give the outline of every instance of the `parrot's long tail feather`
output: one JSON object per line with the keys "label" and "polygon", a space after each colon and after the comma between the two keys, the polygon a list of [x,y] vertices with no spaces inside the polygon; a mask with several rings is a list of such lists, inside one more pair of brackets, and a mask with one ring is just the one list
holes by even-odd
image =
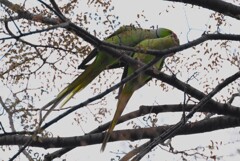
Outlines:
{"label": "parrot's long tail feather", "polygon": [[117,109],[114,115],[114,117],[112,121],[106,134],[105,135],[101,148],[100,152],[101,151],[102,153],[105,149],[107,143],[114,128],[118,121],[118,120],[126,106],[133,93],[134,92],[129,93],[129,92],[122,91],[122,92],[119,97],[119,100],[117,105]]}
{"label": "parrot's long tail feather", "polygon": [[58,100],[53,104],[58,104],[63,100],[64,100],[60,107],[62,107],[78,92],[79,92],[83,89],[90,83],[91,83],[93,79],[97,77],[103,70],[101,67],[97,66],[93,63],[79,76],[70,84],[61,91],[57,96],[56,100]]}
{"label": "parrot's long tail feather", "polygon": [[83,89],[95,78],[105,69],[105,64],[101,64],[100,67],[96,61],[95,60],[92,64],[87,67],[85,71],[59,93],[56,98],[55,98],[44,106],[41,108],[45,110],[46,108],[50,107],[45,115],[41,119],[41,124],[53,109],[55,109],[56,106],[63,101],[62,105],[59,107],[63,107],[75,94]]}

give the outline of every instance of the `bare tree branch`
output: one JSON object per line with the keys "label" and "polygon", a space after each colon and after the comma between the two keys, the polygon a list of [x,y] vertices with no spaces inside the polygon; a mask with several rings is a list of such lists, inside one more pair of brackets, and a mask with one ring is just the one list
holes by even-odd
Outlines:
{"label": "bare tree branch", "polygon": [[[47,149],[51,148],[68,147],[75,147],[91,145],[98,144],[102,142],[105,133],[97,133],[95,134],[90,134],[82,136],[66,137],[49,137],[51,138],[43,137],[39,137],[30,144],[30,146],[35,147],[42,147]],[[240,126],[240,119],[236,118],[229,117],[223,116],[212,118],[208,120],[204,120],[192,123],[186,124],[181,130],[177,132],[177,135],[188,135],[206,132],[210,132],[216,130],[236,127]],[[125,140],[136,140],[149,138],[153,138],[164,132],[170,128],[175,125],[169,125],[167,126],[163,126],[147,128],[136,129],[128,130],[118,130],[114,131],[112,136],[110,142],[114,141]],[[0,145],[24,145],[26,141],[28,141],[32,136],[17,135],[12,136],[4,136],[0,137]]]}
{"label": "bare tree branch", "polygon": [[219,84],[206,96],[185,116],[187,117],[182,118],[178,123],[171,128],[170,128],[165,132],[158,136],[152,141],[150,141],[150,144],[135,157],[134,156],[133,161],[137,161],[139,160],[145,155],[154,147],[160,143],[164,143],[164,141],[174,136],[178,133],[177,132],[182,130],[182,129],[186,124],[186,123],[193,115],[195,113],[203,107],[212,97],[229,84],[231,83],[240,77],[240,72],[238,72],[233,75],[227,78],[221,83]]}
{"label": "bare tree branch", "polygon": [[240,7],[224,1],[220,0],[164,0],[166,1],[177,2],[189,4],[195,5],[212,10],[223,14],[239,20],[240,20]]}

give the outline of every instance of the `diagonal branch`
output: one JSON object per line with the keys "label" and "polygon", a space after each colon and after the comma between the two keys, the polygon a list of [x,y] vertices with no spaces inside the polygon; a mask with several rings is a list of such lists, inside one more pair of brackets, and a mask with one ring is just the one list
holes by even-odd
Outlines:
{"label": "diagonal branch", "polygon": [[218,85],[206,96],[186,115],[186,117],[181,119],[177,124],[170,128],[165,132],[161,134],[161,135],[157,137],[152,141],[150,141],[150,144],[134,158],[133,157],[133,161],[135,161],[139,160],[149,152],[149,151],[160,143],[164,143],[164,141],[176,135],[177,133],[178,132],[182,130],[182,129],[186,124],[186,123],[193,115],[195,113],[203,107],[212,97],[229,84],[231,83],[240,77],[240,72],[238,72],[224,80],[223,82]]}
{"label": "diagonal branch", "polygon": [[220,0],[164,0],[167,1],[176,2],[190,4],[198,6],[209,9],[231,17],[236,19],[240,20],[240,7],[224,1]]}

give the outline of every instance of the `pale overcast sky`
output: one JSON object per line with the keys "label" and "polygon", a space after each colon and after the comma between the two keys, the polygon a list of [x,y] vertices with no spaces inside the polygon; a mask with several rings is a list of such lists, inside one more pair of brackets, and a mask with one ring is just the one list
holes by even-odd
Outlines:
{"label": "pale overcast sky", "polygon": [[[172,3],[156,0],[145,1],[133,0],[123,0],[113,1],[114,10],[111,12],[119,17],[117,21],[121,22],[121,25],[136,24],[136,20],[144,28],[148,28],[152,26],[164,27],[172,29],[178,36],[182,44],[201,36],[206,29],[206,25],[213,24],[212,28],[212,32],[216,30],[214,23],[209,17],[209,10],[203,9],[192,8],[183,4],[174,4],[174,8],[170,7]],[[231,161],[239,160],[237,150],[236,144],[228,144],[228,142],[237,140],[239,136],[239,128],[227,130],[189,136],[181,136],[175,137],[172,141],[173,145],[179,150],[185,150],[201,146],[205,147],[211,144],[211,140],[214,142],[218,142],[223,141],[224,146],[219,146],[219,150],[213,149],[214,153],[225,156],[227,160],[231,159]],[[125,111],[123,112],[126,113],[138,109],[139,105],[149,105],[168,104],[181,103],[183,100],[183,93],[175,89],[170,89],[170,93],[162,92],[154,85],[154,81],[152,81],[149,86],[145,86],[135,93],[129,102]],[[109,160],[112,158],[119,159],[115,156],[121,155],[129,151],[129,145],[139,144],[144,141],[138,141],[134,142],[120,142],[108,143],[107,147],[104,153],[100,153],[100,144],[91,146],[77,148],[66,154],[63,158],[65,157],[69,160],[73,161],[84,160],[92,161],[99,160]],[[56,132],[56,134],[66,136],[79,136],[95,128],[97,124],[91,112],[96,112],[93,107],[99,107],[99,104],[96,105],[92,105],[87,108],[79,110],[76,112],[83,114],[83,120],[81,120],[81,126],[72,123],[72,118],[77,116],[75,114],[71,114],[46,130]],[[180,155],[173,155],[164,150],[159,147],[156,147],[154,152],[149,153],[143,160],[147,160],[156,161],[160,159],[165,161],[170,160],[182,160]],[[158,116],[158,124],[160,125],[176,123],[181,118],[181,114],[178,115],[169,113],[171,114],[162,114]],[[106,107],[110,109],[112,115],[108,115],[104,122],[111,120],[115,111],[116,103],[115,94],[110,94],[105,97]],[[239,32],[240,23],[235,20],[227,17],[227,22],[237,25],[222,27],[220,32],[229,33]],[[194,72],[206,72],[200,70],[198,71],[183,69],[183,74],[178,76],[182,81],[186,81]],[[90,86],[77,95],[77,98],[85,98],[81,101],[85,101],[87,97],[93,96]],[[219,73],[224,77],[228,76],[236,71],[237,69],[226,64],[227,68]],[[104,31],[104,25],[98,24],[91,24],[89,26],[98,31]],[[117,75],[110,71],[109,82],[116,80],[121,74]],[[190,49],[176,54],[184,54],[190,57],[194,51]],[[51,100],[57,93],[53,95],[44,97],[44,102],[40,102],[39,105],[46,104],[46,99]],[[79,11],[89,11],[89,7],[84,5],[79,5]],[[0,155],[0,159],[7,160],[10,154],[6,152],[2,155]],[[73,99],[69,104],[74,104],[79,103],[79,99]],[[146,126],[139,117],[138,122],[142,127],[147,127]],[[199,83],[198,81],[194,80],[190,83],[196,87]],[[124,124],[116,127],[115,129],[119,129],[127,126]],[[139,14],[142,13],[145,17],[141,17],[137,20],[137,14]],[[231,157],[227,157],[224,155],[237,155],[235,159]],[[74,78],[66,78],[65,80],[70,82]],[[177,64],[168,64],[169,68]],[[209,155],[210,151],[206,149],[206,154]],[[98,14],[105,16],[99,10]],[[63,159],[54,159],[57,161],[61,161]],[[105,87],[101,86],[103,92]],[[25,160],[23,156],[20,160]],[[196,160],[201,160],[201,158],[196,158]],[[82,0],[83,3],[88,0]],[[97,83],[97,80],[91,83]],[[29,6],[30,2],[31,1],[27,1]],[[228,140],[224,143],[224,139]],[[47,148],[46,152],[50,152]]]}

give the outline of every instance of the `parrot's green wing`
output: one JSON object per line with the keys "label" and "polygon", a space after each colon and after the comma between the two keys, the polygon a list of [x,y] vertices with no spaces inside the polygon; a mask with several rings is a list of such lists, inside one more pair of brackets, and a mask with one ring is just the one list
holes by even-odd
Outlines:
{"label": "parrot's green wing", "polygon": [[[99,52],[97,48],[94,48],[90,53],[81,63],[78,67],[78,69],[86,69],[88,67],[87,63],[88,63],[94,58],[95,58],[98,53]],[[116,36],[124,32],[128,32],[128,31],[136,29],[137,28],[131,25],[125,25],[123,26],[122,26],[117,30],[105,39],[108,39],[112,37]],[[122,67],[123,65],[124,64],[118,65],[119,64],[115,65],[113,63],[112,67],[109,67],[110,69],[115,68]],[[143,29],[146,30],[148,29]]]}
{"label": "parrot's green wing", "polygon": [[[119,96],[119,101],[118,99],[117,108],[114,117],[106,134],[101,148],[101,151],[105,151],[104,150],[112,132],[114,128],[118,121],[118,120],[127,104],[129,100],[134,92],[135,91],[140,88],[148,82],[151,78],[150,76],[146,75],[142,73],[137,76],[137,77],[132,80],[131,80],[125,84]],[[144,40],[136,46],[145,49],[153,49],[160,50],[169,48],[175,46],[179,45],[179,41],[177,37],[173,32],[171,35],[161,38],[150,39]],[[154,59],[156,57],[151,55],[139,53],[135,53],[133,57],[138,60],[143,61],[141,62],[147,63]],[[154,66],[154,68],[159,69],[159,71],[162,67],[164,62],[164,58],[163,56]],[[136,69],[136,67],[133,67],[129,66],[127,74],[128,76],[132,74]]]}
{"label": "parrot's green wing", "polygon": [[[124,25],[122,26],[109,36],[108,35],[107,39],[112,37],[115,36],[116,36],[124,32],[137,29],[141,29],[142,28],[138,28],[132,25]],[[142,29],[145,30],[149,30],[147,29]]]}
{"label": "parrot's green wing", "polygon": [[[132,45],[128,42],[130,41],[122,40],[121,41],[121,37],[123,37],[118,35],[128,36],[133,38],[136,37],[140,39],[138,40],[143,40],[149,38],[158,38],[166,36],[170,34],[171,34],[172,31],[164,28],[152,29],[146,29],[138,28],[134,26],[130,25],[126,25],[122,26],[117,30],[105,39],[108,40],[112,38],[114,39],[119,36],[119,40],[119,42],[114,44],[119,45],[133,46],[137,44]],[[95,48],[81,63],[78,67],[78,69],[85,69],[90,65],[87,65],[93,58],[97,56],[98,52],[99,52],[97,48]],[[122,67],[125,65],[123,62],[118,62],[115,64],[110,65],[109,64],[108,69],[112,69]],[[139,42],[141,41],[137,41]]]}

